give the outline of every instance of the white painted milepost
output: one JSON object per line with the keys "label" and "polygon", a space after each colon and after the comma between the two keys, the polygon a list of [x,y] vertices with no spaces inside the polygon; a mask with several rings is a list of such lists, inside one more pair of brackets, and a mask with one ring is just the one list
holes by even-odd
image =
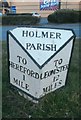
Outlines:
{"label": "white painted milepost", "polygon": [[12,30],[8,31],[8,45],[9,51],[8,49],[9,57],[9,63],[10,79],[10,83],[14,86],[21,90],[33,99],[36,100],[40,100],[38,99],[44,96],[44,95],[56,90],[57,89],[65,85],[68,71],[71,57],[72,53],[73,45],[75,37],[75,36],[72,30],[64,29],[60,29],[40,28],[35,28],[19,27],[21,28],[16,28]]}

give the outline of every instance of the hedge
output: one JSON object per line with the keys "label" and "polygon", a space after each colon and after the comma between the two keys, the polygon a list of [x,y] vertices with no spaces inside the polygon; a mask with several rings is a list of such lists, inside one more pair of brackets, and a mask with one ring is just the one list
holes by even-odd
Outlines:
{"label": "hedge", "polygon": [[39,18],[29,15],[4,15],[6,16],[2,16],[2,25],[29,25],[32,24],[30,25],[35,24],[39,22]]}
{"label": "hedge", "polygon": [[48,18],[47,18],[49,22],[56,23],[75,23],[80,22],[79,16],[81,15],[81,11],[77,11],[68,9],[60,9],[62,10],[58,10],[48,16]]}

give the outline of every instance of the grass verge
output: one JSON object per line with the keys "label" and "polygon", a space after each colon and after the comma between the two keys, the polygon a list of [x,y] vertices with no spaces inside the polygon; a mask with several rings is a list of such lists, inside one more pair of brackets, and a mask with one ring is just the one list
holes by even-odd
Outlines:
{"label": "grass verge", "polygon": [[30,118],[28,117],[37,118],[51,118],[49,117],[58,118],[77,118],[81,117],[80,110],[80,105],[79,96],[80,92],[79,87],[79,41],[81,40],[75,40],[74,48],[72,58],[69,72],[67,81],[66,86],[63,87],[47,95],[42,99],[40,101],[38,104],[35,104],[22,97],[17,93],[16,89],[13,88],[9,83],[8,71],[7,58],[7,46],[5,41],[3,42],[2,43],[3,48],[2,55],[3,53],[2,59],[3,57],[2,66],[3,64],[2,75],[2,82],[3,80],[2,91],[3,91],[2,94],[3,99],[2,104],[3,108],[2,113],[3,118]]}

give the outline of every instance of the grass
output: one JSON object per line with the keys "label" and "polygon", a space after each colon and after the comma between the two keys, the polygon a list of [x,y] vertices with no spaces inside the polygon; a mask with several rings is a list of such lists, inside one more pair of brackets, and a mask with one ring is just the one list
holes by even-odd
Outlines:
{"label": "grass", "polygon": [[79,118],[81,117],[80,110],[79,93],[80,95],[79,84],[79,41],[81,40],[76,40],[74,46],[74,48],[71,63],[69,72],[67,81],[65,86],[57,90],[56,91],[49,94],[42,98],[38,104],[35,104],[22,97],[18,94],[17,90],[9,84],[8,70],[7,59],[7,46],[5,41],[2,43],[3,47],[3,61],[2,66],[3,64],[2,75],[2,82],[3,80],[2,91],[3,91],[2,94],[3,99],[2,104],[3,108],[2,113],[3,118],[30,118],[28,117],[37,118],[51,118],[49,117],[58,118]]}

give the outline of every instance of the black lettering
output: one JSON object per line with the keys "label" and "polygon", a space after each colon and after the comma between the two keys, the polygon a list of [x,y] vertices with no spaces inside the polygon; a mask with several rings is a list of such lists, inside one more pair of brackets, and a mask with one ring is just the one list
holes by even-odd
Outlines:
{"label": "black lettering", "polygon": [[30,43],[26,43],[26,49],[29,50],[33,49],[36,50],[35,45]]}
{"label": "black lettering", "polygon": [[20,86],[20,80],[19,80],[15,78],[14,79],[14,83],[15,83]]}
{"label": "black lettering", "polygon": [[21,57],[22,56],[16,56],[18,57],[18,61],[19,63],[23,63],[25,66],[27,64],[27,60],[26,59]]}
{"label": "black lettering", "polygon": [[36,49],[34,45],[35,44],[32,44],[29,50],[31,50],[33,48],[35,51]]}
{"label": "black lettering", "polygon": [[50,38],[56,38],[54,37],[55,33],[54,32],[50,32]]}
{"label": "black lettering", "polygon": [[57,68],[58,60],[55,60],[54,62],[54,66],[56,66]]}
{"label": "black lettering", "polygon": [[23,57],[22,62],[25,66],[27,64],[27,60],[24,58]]}
{"label": "black lettering", "polygon": [[28,50],[31,45],[31,43],[26,43],[26,49]]}
{"label": "black lettering", "polygon": [[39,74],[37,73],[35,73],[35,78],[38,79],[39,79]]}
{"label": "black lettering", "polygon": [[45,50],[45,44],[43,44],[43,49],[41,50]]}
{"label": "black lettering", "polygon": [[20,66],[20,71],[23,72],[23,66]]}
{"label": "black lettering", "polygon": [[22,31],[22,37],[28,37],[28,31]]}
{"label": "black lettering", "polygon": [[54,75],[53,82],[55,82],[59,80],[59,75],[55,76]]}
{"label": "black lettering", "polygon": [[19,80],[15,78],[13,79],[14,81],[14,83],[24,89],[28,90],[29,92],[29,85],[24,83],[24,82]]}
{"label": "black lettering", "polygon": [[40,75],[40,79],[43,79],[44,77],[42,73]]}
{"label": "black lettering", "polygon": [[50,44],[46,44],[46,48],[48,49],[45,50],[50,51]]}
{"label": "black lettering", "polygon": [[56,51],[56,45],[51,44],[51,51]]}
{"label": "black lettering", "polygon": [[62,84],[62,80],[60,80],[59,83],[60,86]]}
{"label": "black lettering", "polygon": [[31,73],[29,69],[27,69],[27,74],[30,75]]}
{"label": "black lettering", "polygon": [[25,75],[23,75],[23,79],[25,82]]}
{"label": "black lettering", "polygon": [[47,88],[43,88],[43,92],[45,93],[51,91],[52,90],[52,86],[54,85],[50,84],[52,85],[45,87]]}
{"label": "black lettering", "polygon": [[33,37],[34,36],[34,32],[32,31],[30,31],[29,34],[30,37]]}
{"label": "black lettering", "polygon": [[31,71],[31,75],[33,78],[34,74],[34,71],[32,69]]}
{"label": "black lettering", "polygon": [[19,70],[19,66],[20,65],[16,64],[15,69],[18,70]]}
{"label": "black lettering", "polygon": [[27,69],[28,68],[23,67],[23,73],[26,73]]}
{"label": "black lettering", "polygon": [[39,38],[42,36],[38,36],[38,31],[36,31],[36,37]]}
{"label": "black lettering", "polygon": [[43,88],[43,92],[46,93],[48,88],[46,87],[47,88]]}
{"label": "black lettering", "polygon": [[48,76],[48,72],[47,70],[44,74],[44,78],[47,78]]}
{"label": "black lettering", "polygon": [[58,61],[59,66],[63,61],[63,59],[61,59],[59,60]]}
{"label": "black lettering", "polygon": [[41,50],[41,48],[42,44],[38,43],[37,44],[37,50]]}
{"label": "black lettering", "polygon": [[25,86],[26,90],[30,91],[29,90],[29,85],[27,83]]}
{"label": "black lettering", "polygon": [[48,38],[48,32],[44,33],[42,30],[42,36],[40,37],[44,38]]}
{"label": "black lettering", "polygon": [[59,71],[59,67],[56,67],[58,68],[53,70],[55,70],[55,74],[58,73],[59,73],[60,69]]}
{"label": "black lettering", "polygon": [[15,63],[11,62],[10,61],[10,66],[13,68],[15,68]]}
{"label": "black lettering", "polygon": [[61,33],[56,33],[56,39],[61,39]]}
{"label": "black lettering", "polygon": [[64,71],[68,69],[68,65],[65,65],[60,67],[60,72]]}
{"label": "black lettering", "polygon": [[57,83],[58,82],[54,83],[54,88],[58,87],[57,86]]}
{"label": "black lettering", "polygon": [[17,56],[19,61],[18,60],[19,64],[22,58],[21,56]]}
{"label": "black lettering", "polygon": [[50,73],[50,75],[55,74],[55,70],[51,70]]}
{"label": "black lettering", "polygon": [[39,37],[44,38],[48,38],[57,39],[61,39],[61,33],[53,32],[51,32],[47,31],[49,32],[43,31],[24,31],[23,29],[22,33],[22,37],[34,37],[41,38]]}
{"label": "black lettering", "polygon": [[18,79],[14,78],[12,79],[14,79],[14,83],[18,84]]}
{"label": "black lettering", "polygon": [[21,87],[24,88],[23,82],[21,80]]}

